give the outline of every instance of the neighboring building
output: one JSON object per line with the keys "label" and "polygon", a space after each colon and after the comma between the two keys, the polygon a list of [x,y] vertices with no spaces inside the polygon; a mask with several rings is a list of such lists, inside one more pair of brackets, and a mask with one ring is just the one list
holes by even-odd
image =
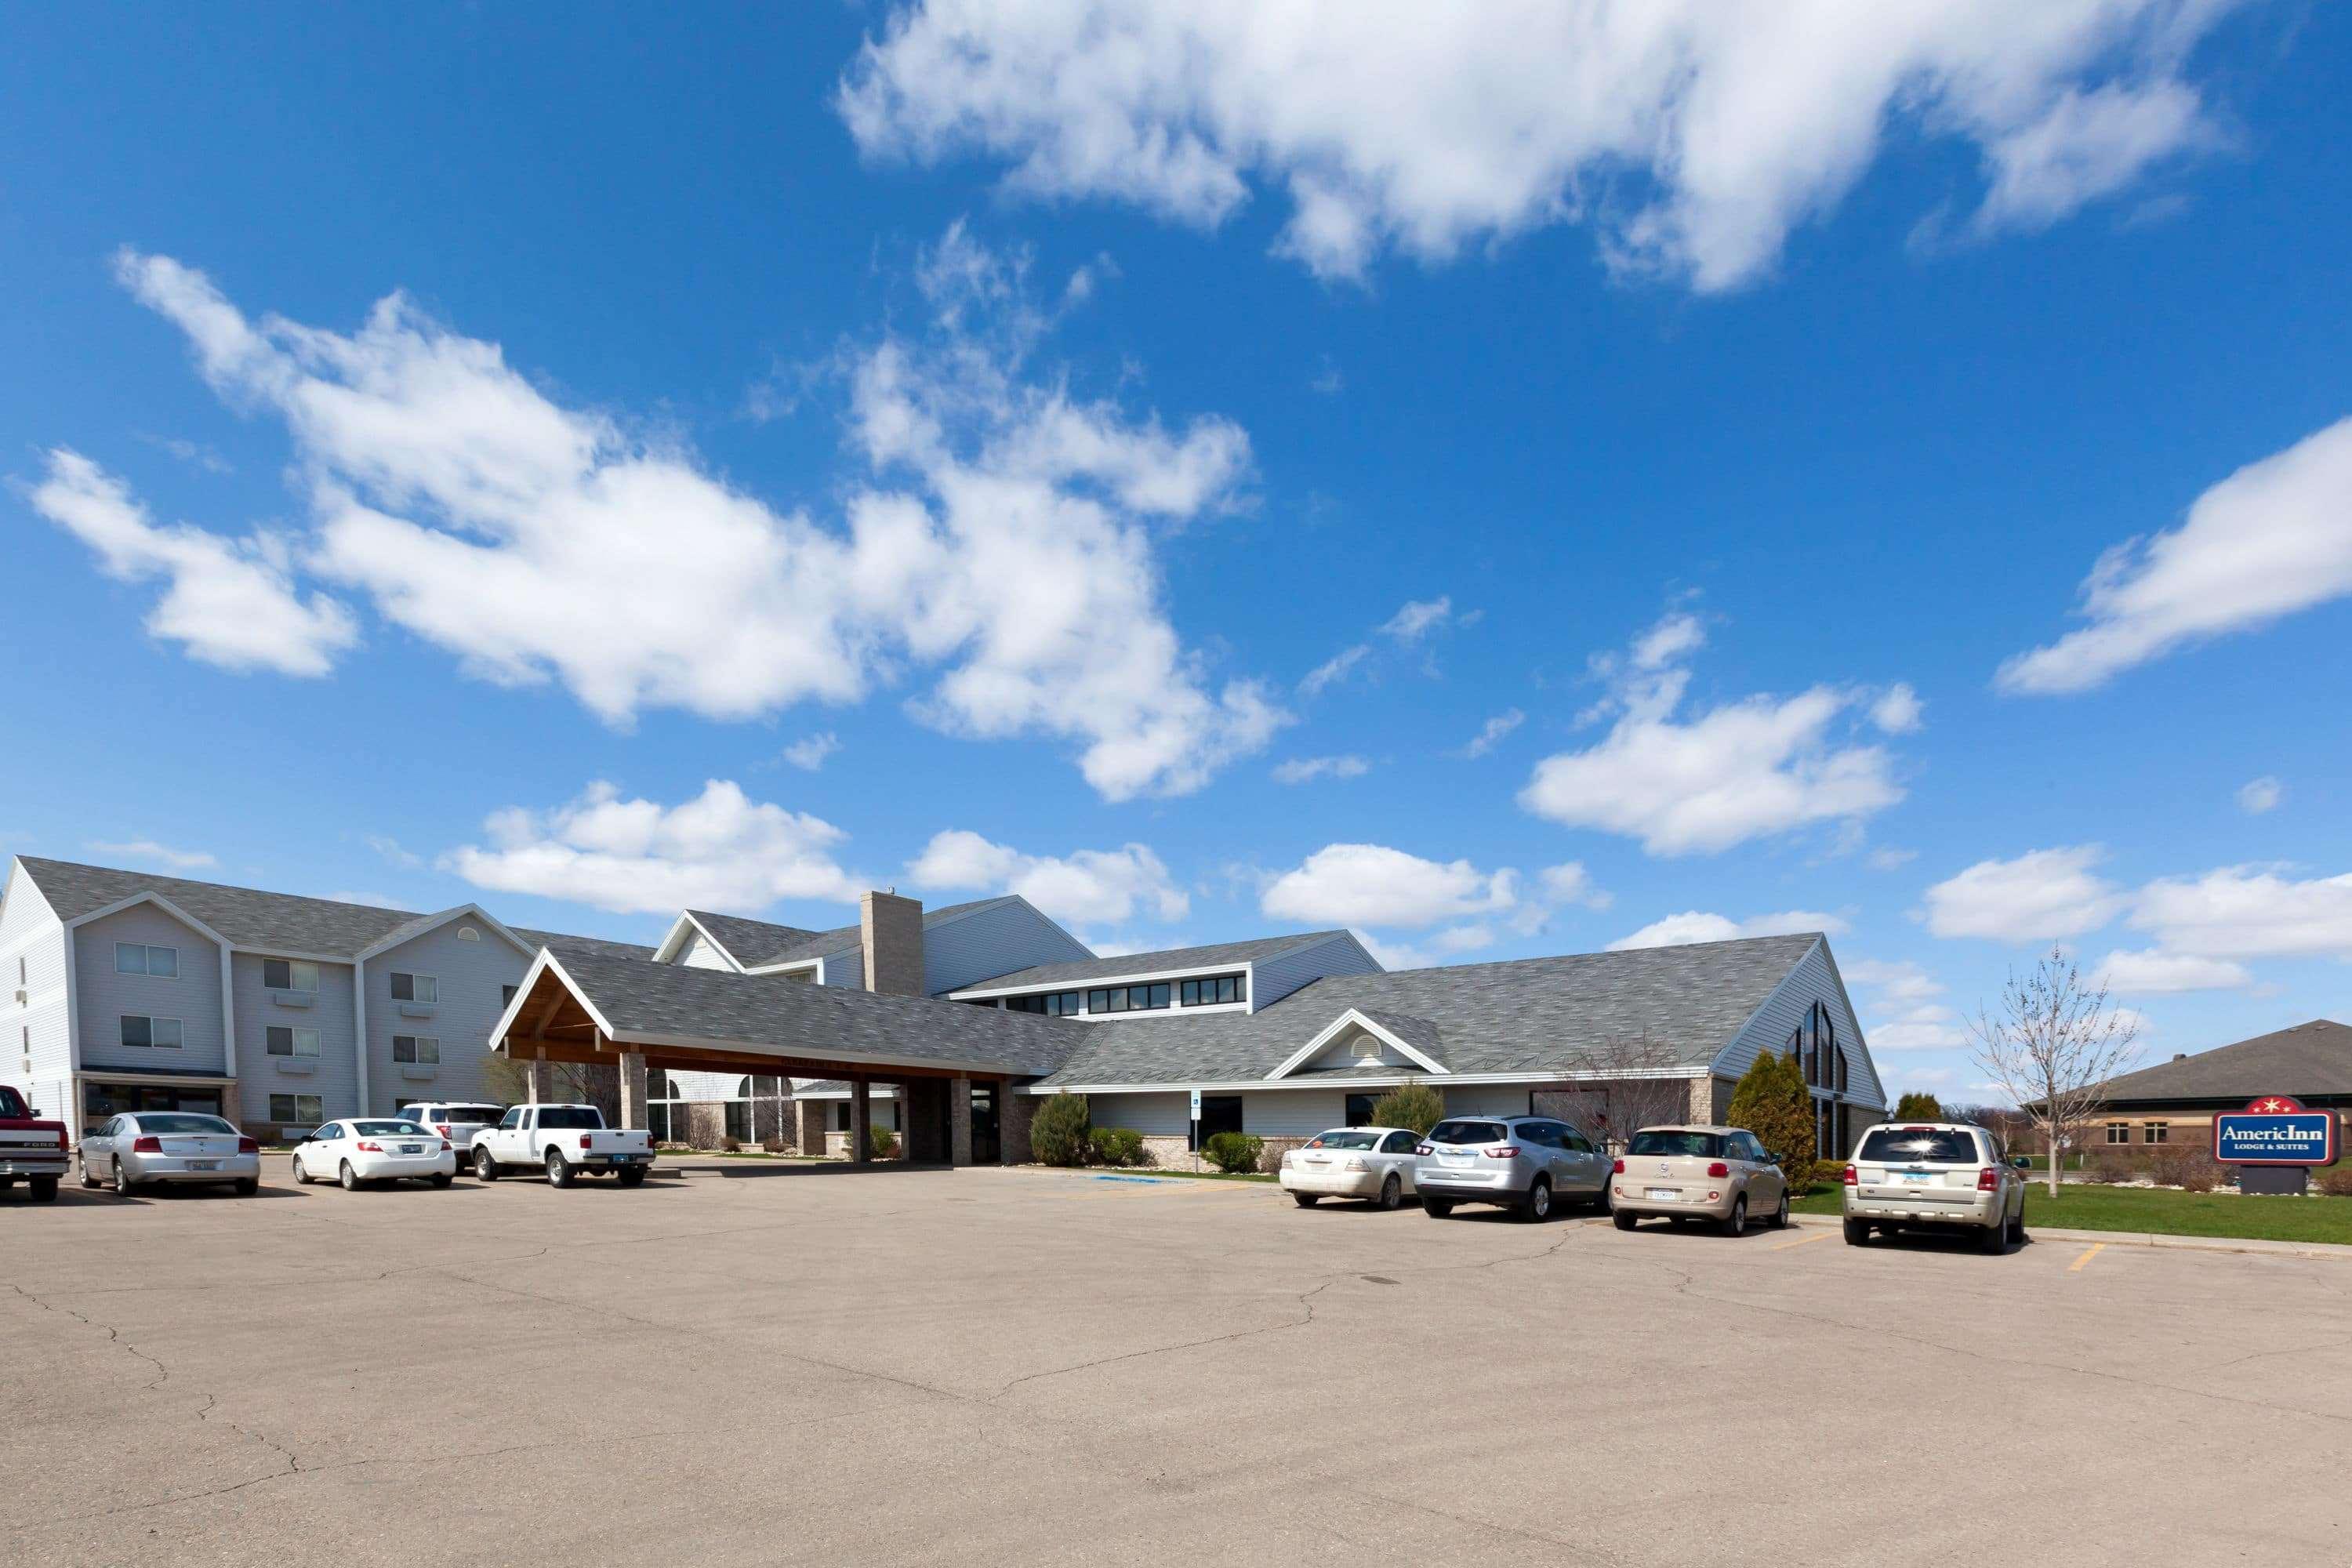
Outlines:
{"label": "neighboring building", "polygon": [[2090,1147],[2116,1146],[2140,1150],[2177,1143],[2210,1150],[2212,1119],[2217,1113],[2240,1110],[2258,1096],[2289,1095],[2313,1110],[2352,1110],[2352,1028],[2323,1018],[2197,1054],[2175,1055],[2169,1061],[2118,1077],[2105,1085],[2106,1110],[2090,1135]]}

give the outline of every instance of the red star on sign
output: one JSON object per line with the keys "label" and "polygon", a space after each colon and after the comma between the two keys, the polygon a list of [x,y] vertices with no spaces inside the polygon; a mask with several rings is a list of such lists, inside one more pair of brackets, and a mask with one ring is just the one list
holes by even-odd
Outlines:
{"label": "red star on sign", "polygon": [[2262,1108],[2264,1111],[2273,1112],[2283,1111],[2284,1104],[2278,1100],[2274,1098],[2263,1101]]}

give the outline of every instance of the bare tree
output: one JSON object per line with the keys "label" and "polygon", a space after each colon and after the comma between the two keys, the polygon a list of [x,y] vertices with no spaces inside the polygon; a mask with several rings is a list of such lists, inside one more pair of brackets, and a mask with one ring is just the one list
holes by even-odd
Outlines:
{"label": "bare tree", "polygon": [[2110,1006],[2106,989],[2086,986],[2074,962],[2055,947],[2022,976],[2012,970],[1996,1012],[1981,1007],[1970,1025],[1973,1061],[2011,1096],[2036,1131],[2043,1135],[2048,1153],[2048,1185],[2053,1197],[2060,1190],[2061,1149],[2071,1134],[2093,1123],[2107,1102],[2107,1084],[2136,1058],[2137,1018]]}
{"label": "bare tree", "polygon": [[1560,1067],[1575,1081],[1561,1089],[1538,1091],[1532,1101],[1538,1112],[1569,1121],[1600,1147],[1620,1151],[1634,1131],[1645,1126],[1685,1123],[1692,1119],[1690,1067],[1677,1049],[1645,1035],[1615,1037],[1570,1053]]}

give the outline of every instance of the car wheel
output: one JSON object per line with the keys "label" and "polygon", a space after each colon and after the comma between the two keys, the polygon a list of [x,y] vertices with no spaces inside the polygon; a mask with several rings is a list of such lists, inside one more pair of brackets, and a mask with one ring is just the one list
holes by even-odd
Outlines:
{"label": "car wheel", "polygon": [[431,1179],[433,1185],[436,1188],[448,1188],[454,1184],[454,1173],[435,1173]]}
{"label": "car wheel", "polygon": [[642,1185],[646,1173],[643,1168],[627,1168],[615,1172],[616,1180],[623,1188],[633,1188]]}
{"label": "car wheel", "polygon": [[1444,1218],[1449,1216],[1453,1211],[1454,1206],[1453,1202],[1432,1198],[1424,1198],[1422,1205],[1423,1211],[1430,1218]]}
{"label": "car wheel", "polygon": [[79,1185],[85,1189],[96,1189],[100,1184],[98,1178],[93,1173],[85,1155],[80,1163]]}
{"label": "car wheel", "polygon": [[341,1163],[339,1173],[340,1184],[346,1192],[354,1192],[359,1189],[361,1183],[352,1164],[347,1161]]}
{"label": "car wheel", "polygon": [[1614,1212],[1613,1191],[1610,1183],[1605,1180],[1591,1200],[1596,1213],[1600,1215],[1610,1215]]}
{"label": "car wheel", "polygon": [[1539,1175],[1534,1181],[1520,1209],[1520,1217],[1528,1223],[1540,1223],[1549,1219],[1551,1212],[1551,1192],[1549,1179]]}
{"label": "car wheel", "polygon": [[557,1188],[564,1188],[572,1184],[573,1174],[571,1165],[565,1161],[560,1151],[550,1149],[546,1158],[546,1169],[547,1178],[551,1185]]}
{"label": "car wheel", "polygon": [[1307,1208],[1315,1206],[1319,1200],[1320,1194],[1302,1192],[1292,1192],[1291,1195],[1298,1207]]}
{"label": "car wheel", "polygon": [[2007,1252],[2009,1237],[2009,1226],[2005,1216],[1993,1225],[1983,1228],[1979,1237],[1980,1250],[1988,1255],[2000,1256]]}
{"label": "car wheel", "polygon": [[1863,1246],[1867,1244],[1871,1236],[1871,1226],[1864,1222],[1850,1219],[1843,1221],[1844,1239],[1849,1246]]}
{"label": "car wheel", "polygon": [[1745,1193],[1736,1195],[1730,1213],[1721,1224],[1722,1234],[1736,1237],[1743,1236],[1747,1229],[1748,1205]]}
{"label": "car wheel", "polygon": [[1632,1231],[1635,1229],[1638,1223],[1637,1217],[1633,1214],[1622,1211],[1616,1211],[1613,1215],[1613,1222],[1616,1228],[1621,1231]]}
{"label": "car wheel", "polygon": [[299,1152],[290,1159],[289,1167],[291,1178],[297,1185],[311,1184],[312,1179],[303,1167]]}
{"label": "car wheel", "polygon": [[120,1158],[116,1157],[111,1163],[111,1183],[119,1195],[128,1195],[133,1191],[134,1183],[127,1176]]}
{"label": "car wheel", "polygon": [[1773,1229],[1787,1229],[1790,1223],[1790,1208],[1785,1185],[1775,1211],[1769,1223]]}
{"label": "car wheel", "polygon": [[476,1150],[474,1165],[476,1177],[486,1184],[499,1179],[499,1172],[496,1162],[488,1149]]}
{"label": "car wheel", "polygon": [[2015,1245],[2024,1245],[2028,1239],[2022,1219],[2021,1207],[2020,1212],[2010,1223],[2009,1239]]}
{"label": "car wheel", "polygon": [[1393,1211],[1402,1205],[1402,1185],[1400,1177],[1392,1173],[1385,1178],[1377,1201],[1379,1208],[1383,1211]]}
{"label": "car wheel", "polygon": [[257,1179],[237,1179],[232,1184],[235,1194],[241,1197],[251,1197],[257,1193],[259,1185]]}
{"label": "car wheel", "polygon": [[58,1195],[59,1178],[52,1176],[37,1175],[28,1178],[28,1195],[31,1202],[37,1203],[53,1203]]}

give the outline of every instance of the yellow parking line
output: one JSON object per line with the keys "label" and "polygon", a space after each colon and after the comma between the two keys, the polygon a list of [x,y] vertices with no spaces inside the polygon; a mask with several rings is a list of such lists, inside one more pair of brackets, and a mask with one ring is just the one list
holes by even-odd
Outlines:
{"label": "yellow parking line", "polygon": [[2092,1245],[2078,1257],[2068,1268],[2068,1272],[2079,1272],[2101,1252],[2105,1249],[2107,1244],[2100,1243]]}
{"label": "yellow parking line", "polygon": [[1770,1249],[1776,1252],[1831,1239],[1839,1233],[1823,1230],[1796,1239],[1783,1241],[1774,1244]]}

